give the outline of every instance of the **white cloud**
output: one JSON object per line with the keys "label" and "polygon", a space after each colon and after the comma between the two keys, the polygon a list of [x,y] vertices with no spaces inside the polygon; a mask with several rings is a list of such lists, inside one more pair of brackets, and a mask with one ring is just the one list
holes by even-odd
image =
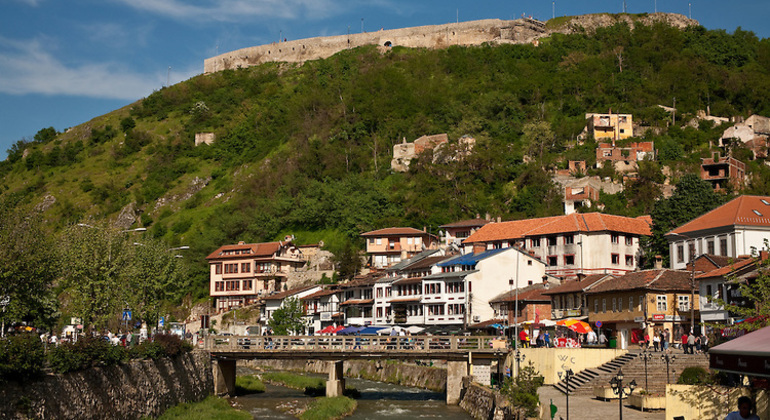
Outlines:
{"label": "white cloud", "polygon": [[178,19],[230,21],[238,21],[247,18],[259,17],[267,20],[276,18],[291,19],[302,17],[317,19],[336,14],[342,7],[331,0],[201,0],[195,1],[173,0],[114,0],[133,8]]}
{"label": "white cloud", "polygon": [[0,92],[10,94],[19,94],[71,95],[97,98],[135,100],[147,95],[165,83],[166,74],[138,74],[117,63],[84,63],[73,65],[65,64],[43,48],[44,42],[37,40],[27,40],[21,41],[0,37],[0,72],[3,76],[0,80]]}
{"label": "white cloud", "polygon": [[43,0],[17,0],[17,1],[28,5],[33,7],[37,7],[41,2]]}

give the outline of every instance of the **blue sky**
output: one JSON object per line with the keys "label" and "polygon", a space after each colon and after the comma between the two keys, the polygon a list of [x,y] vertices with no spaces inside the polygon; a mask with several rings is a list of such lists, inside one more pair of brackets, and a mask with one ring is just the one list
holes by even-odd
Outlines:
{"label": "blue sky", "polygon": [[[60,131],[136,101],[169,83],[173,84],[201,73],[205,58],[236,49],[276,41],[281,38],[296,39],[361,31],[362,24],[366,31],[453,22],[491,18],[512,19],[524,13],[543,20],[552,17],[552,0],[478,0],[473,2],[454,0],[160,0],[0,0],[0,159],[14,141],[25,137],[31,139],[39,129],[52,126]],[[688,14],[699,21],[709,29],[721,28],[731,32],[737,27],[753,31],[762,38],[770,36],[770,2],[766,0],[626,0],[628,11],[634,13],[658,11]],[[556,0],[556,16],[622,11],[623,0]]]}

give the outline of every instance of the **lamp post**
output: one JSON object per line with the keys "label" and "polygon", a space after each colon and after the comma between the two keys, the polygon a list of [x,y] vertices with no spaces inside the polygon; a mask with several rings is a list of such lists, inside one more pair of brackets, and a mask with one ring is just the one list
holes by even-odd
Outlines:
{"label": "lamp post", "polygon": [[636,383],[633,379],[628,385],[628,390],[627,392],[623,384],[624,374],[623,376],[622,370],[619,370],[616,376],[609,381],[614,394],[619,396],[619,419],[622,420],[623,416],[622,417],[623,397],[625,396],[629,396],[633,391],[636,387]]}
{"label": "lamp post", "polygon": [[560,381],[563,377],[566,382],[566,410],[567,420],[569,420],[569,398],[570,390],[569,386],[570,380],[574,375],[574,372],[570,369],[568,369],[564,372],[558,372],[558,374]]}
{"label": "lamp post", "polygon": [[10,297],[6,295],[5,295],[0,298],[0,306],[2,306],[3,314],[2,326],[2,330],[0,330],[0,338],[4,338],[5,326],[5,314],[7,305],[10,303]]}
{"label": "lamp post", "polygon": [[520,367],[520,362],[525,360],[526,356],[525,355],[521,353],[520,349],[516,348],[514,355],[514,359],[516,362],[516,376],[517,378],[519,373]]}
{"label": "lamp post", "polygon": [[645,390],[649,390],[648,383],[648,361],[652,359],[653,355],[646,350],[648,349],[645,349],[640,355],[640,356],[644,362],[645,372]]}
{"label": "lamp post", "polygon": [[669,366],[671,362],[672,362],[677,358],[673,355],[665,354],[661,356],[661,360],[665,361],[666,364],[666,368],[667,384],[670,383],[670,370]]}

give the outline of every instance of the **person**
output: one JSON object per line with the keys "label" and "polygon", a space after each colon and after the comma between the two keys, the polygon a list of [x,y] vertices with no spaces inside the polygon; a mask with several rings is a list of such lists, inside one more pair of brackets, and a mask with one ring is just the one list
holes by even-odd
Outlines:
{"label": "person", "polygon": [[587,343],[592,345],[597,343],[597,336],[595,332],[592,330],[588,332],[587,337]]}
{"label": "person", "polygon": [[545,347],[545,345],[544,338],[542,334],[538,334],[538,335],[536,338],[536,347],[538,348]]}
{"label": "person", "polygon": [[544,341],[546,349],[551,347],[550,336],[549,332],[547,330],[544,335]]}
{"label": "person", "polygon": [[753,406],[753,402],[748,396],[742,396],[737,399],[738,411],[730,412],[725,418],[725,420],[760,420],[756,414],[752,414]]}
{"label": "person", "polygon": [[665,329],[662,333],[661,339],[662,351],[668,351],[670,342],[670,333],[669,329]]}
{"label": "person", "polygon": [[604,332],[600,332],[598,339],[599,344],[604,346],[607,345],[608,345],[608,341],[606,336],[605,336]]}
{"label": "person", "polygon": [[701,349],[703,353],[707,353],[708,351],[709,338],[708,335],[702,334],[701,337]]}
{"label": "person", "polygon": [[660,332],[654,332],[653,335],[653,341],[654,351],[657,352],[659,351],[661,339],[660,336]]}
{"label": "person", "polygon": [[688,354],[689,344],[689,338],[688,333],[684,332],[681,338],[681,343],[684,354]]}
{"label": "person", "polygon": [[527,333],[525,329],[521,329],[519,333],[519,339],[521,343],[520,343],[522,348],[526,348],[527,346],[528,339],[527,338]]}
{"label": "person", "polygon": [[700,353],[700,340],[698,336],[697,336],[693,333],[692,332],[688,338],[688,346],[689,344],[691,354]]}
{"label": "person", "polygon": [[648,332],[646,331],[645,330],[644,336],[644,340],[641,344],[641,346],[644,350],[644,348],[649,348],[650,342],[650,337]]}

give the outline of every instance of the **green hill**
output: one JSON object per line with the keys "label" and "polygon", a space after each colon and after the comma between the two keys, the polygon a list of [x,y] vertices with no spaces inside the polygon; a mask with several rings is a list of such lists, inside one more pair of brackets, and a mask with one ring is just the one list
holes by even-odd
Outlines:
{"label": "green hill", "polygon": [[[659,24],[630,30],[625,24],[596,30],[595,34],[554,35],[535,45],[508,45],[421,50],[396,47],[383,53],[375,47],[358,48],[321,60],[295,65],[277,63],[199,76],[156,92],[142,100],[61,133],[42,129],[31,143],[18,142],[1,165],[0,201],[41,206],[52,231],[88,218],[115,219],[123,212],[126,227],[148,227],[148,235],[191,247],[189,258],[198,264],[191,291],[196,298],[208,295],[208,276],[203,257],[225,242],[274,240],[292,232],[302,244],[324,240],[335,251],[352,241],[358,247],[358,233],[386,226],[429,226],[434,233],[440,224],[487,213],[507,219],[561,214],[561,197],[545,169],[565,168],[567,159],[595,162],[595,143],[574,141],[585,125],[585,112],[633,113],[635,122],[659,130],[648,136],[660,151],[661,161],[648,167],[637,185],[630,182],[625,193],[604,198],[607,211],[631,215],[646,213],[660,190],[642,188],[645,182],[660,181],[661,166],[669,166],[674,178],[696,170],[700,157],[710,156],[709,141],[718,138],[722,130],[704,122],[696,129],[685,125],[696,111],[709,106],[713,116],[770,115],[770,41],[738,29],[732,34],[695,27],[683,31]],[[424,135],[448,132],[451,144],[466,134],[478,140],[473,153],[463,160],[433,162],[430,155],[421,157],[407,173],[391,173],[392,145]],[[768,171],[761,162],[750,162],[751,192],[768,193]],[[216,143],[194,147],[195,133],[214,132]],[[677,125],[657,104],[671,105],[676,97]],[[541,157],[525,164],[525,153]],[[615,175],[604,171],[591,170],[591,174]]]}

